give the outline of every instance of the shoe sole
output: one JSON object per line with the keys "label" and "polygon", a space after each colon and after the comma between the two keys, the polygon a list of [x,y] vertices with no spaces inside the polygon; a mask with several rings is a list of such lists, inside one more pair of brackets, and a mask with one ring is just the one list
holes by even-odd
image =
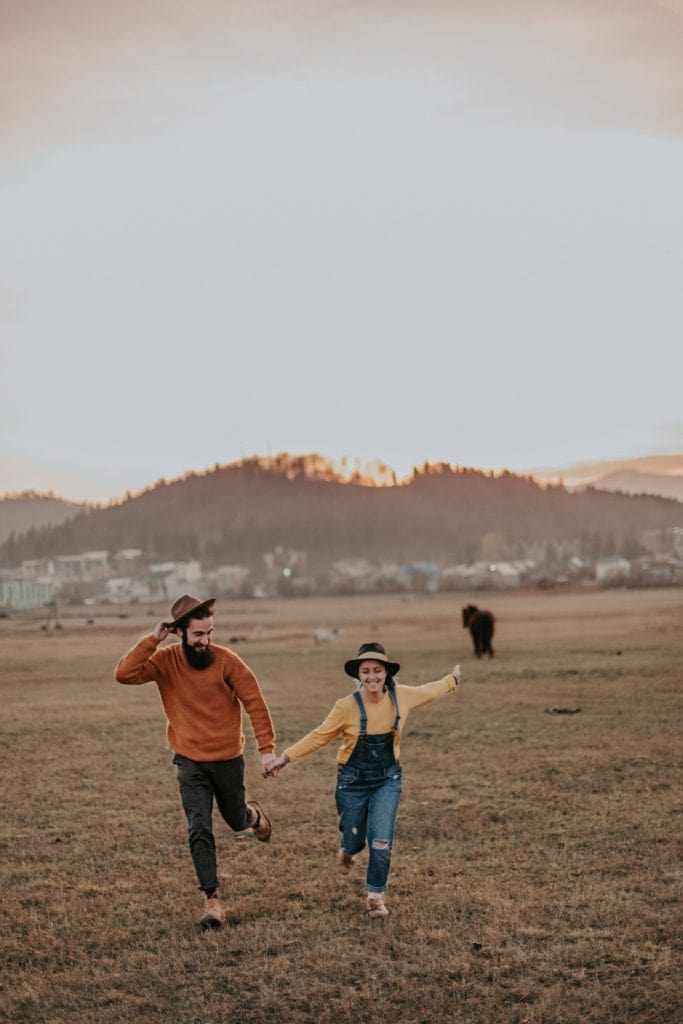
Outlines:
{"label": "shoe sole", "polygon": [[[257,801],[248,801],[246,806],[255,808],[260,816],[259,826],[255,827],[252,827],[252,831],[257,840],[263,843],[267,842],[270,840],[272,833],[272,826],[270,821]],[[265,822],[267,826],[267,832],[263,835],[259,835],[257,828],[260,827],[263,822]]]}

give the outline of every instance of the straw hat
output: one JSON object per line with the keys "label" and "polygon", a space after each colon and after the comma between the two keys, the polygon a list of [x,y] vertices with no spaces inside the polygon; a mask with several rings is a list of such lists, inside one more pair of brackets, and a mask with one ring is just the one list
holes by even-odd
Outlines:
{"label": "straw hat", "polygon": [[385,664],[389,676],[393,676],[397,674],[400,668],[400,664],[390,661],[382,644],[374,642],[370,642],[361,645],[355,658],[351,659],[346,662],[344,667],[347,674],[357,680],[360,663],[365,660],[376,660]]}

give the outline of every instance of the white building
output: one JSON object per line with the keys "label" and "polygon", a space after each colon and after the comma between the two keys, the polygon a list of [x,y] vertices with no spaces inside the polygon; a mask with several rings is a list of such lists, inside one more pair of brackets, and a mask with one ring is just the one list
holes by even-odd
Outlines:
{"label": "white building", "polygon": [[628,579],[631,573],[631,564],[626,558],[616,555],[601,558],[596,561],[595,570],[595,574],[597,582],[613,582]]}
{"label": "white building", "polygon": [[45,607],[53,602],[53,587],[47,583],[18,579],[0,580],[0,607],[15,609],[27,609]]}
{"label": "white building", "polygon": [[107,598],[111,603],[120,604],[141,601],[148,601],[153,599],[149,583],[145,580],[132,577],[112,577],[106,581],[105,586]]}
{"label": "white building", "polygon": [[508,562],[497,562],[489,566],[490,579],[493,585],[499,589],[514,588],[520,586],[522,575],[521,570],[517,564]]}
{"label": "white building", "polygon": [[48,558],[43,559],[25,560],[15,574],[17,579],[47,582],[55,578],[55,568],[53,560]]}
{"label": "white building", "polygon": [[154,598],[175,599],[186,589],[188,584],[197,584],[201,579],[201,563],[196,560],[190,560],[185,562],[173,561],[154,563],[149,566],[151,591]]}
{"label": "white building", "polygon": [[72,555],[55,556],[54,561],[55,575],[60,583],[75,582],[87,582],[105,579],[109,573],[108,551],[103,551],[90,551]]}

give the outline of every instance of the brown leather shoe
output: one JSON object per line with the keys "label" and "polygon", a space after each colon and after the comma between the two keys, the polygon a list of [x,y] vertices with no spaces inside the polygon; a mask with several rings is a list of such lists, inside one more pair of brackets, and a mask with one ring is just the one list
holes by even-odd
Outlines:
{"label": "brown leather shoe", "polygon": [[252,826],[252,830],[257,839],[261,842],[268,842],[271,836],[272,830],[271,822],[266,816],[258,802],[253,800],[247,802],[246,806],[255,811],[258,815],[257,824]]}
{"label": "brown leather shoe", "polygon": [[337,856],[337,870],[343,874],[348,874],[355,862],[355,858],[351,855],[340,849]]}
{"label": "brown leather shoe", "polygon": [[213,897],[207,897],[205,911],[199,922],[201,927],[205,929],[218,929],[222,927],[225,921],[225,913],[219,898],[215,896]]}

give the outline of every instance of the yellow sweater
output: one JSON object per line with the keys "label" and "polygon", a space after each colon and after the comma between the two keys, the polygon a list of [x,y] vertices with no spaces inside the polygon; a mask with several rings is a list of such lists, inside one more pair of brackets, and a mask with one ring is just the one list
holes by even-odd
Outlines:
{"label": "yellow sweater", "polygon": [[179,642],[160,649],[154,634],[141,639],[119,662],[115,671],[115,679],[122,684],[141,684],[150,681],[156,682],[167,719],[167,736],[169,745],[174,752],[197,761],[215,761],[232,759],[243,753],[245,739],[242,728],[242,704],[246,709],[252,724],[258,749],[262,753],[275,751],[275,735],[270,714],[255,676],[245,663],[230,649],[213,644],[214,661],[207,669],[197,670],[190,666]]}
{"label": "yellow sweater", "polygon": [[[338,752],[338,763],[343,764],[349,760],[360,731],[360,720],[359,709],[352,693],[337,701],[323,722],[299,741],[284,751],[291,763],[302,759],[333,740],[338,735],[342,734],[342,744]],[[394,755],[398,762],[400,754],[400,738],[410,710],[439,699],[457,688],[457,682],[451,674],[438,680],[419,686],[396,685],[396,695],[400,716],[399,727],[394,737]],[[367,734],[379,734],[391,732],[395,715],[394,706],[389,693],[385,692],[378,704],[364,703],[367,719]]]}

